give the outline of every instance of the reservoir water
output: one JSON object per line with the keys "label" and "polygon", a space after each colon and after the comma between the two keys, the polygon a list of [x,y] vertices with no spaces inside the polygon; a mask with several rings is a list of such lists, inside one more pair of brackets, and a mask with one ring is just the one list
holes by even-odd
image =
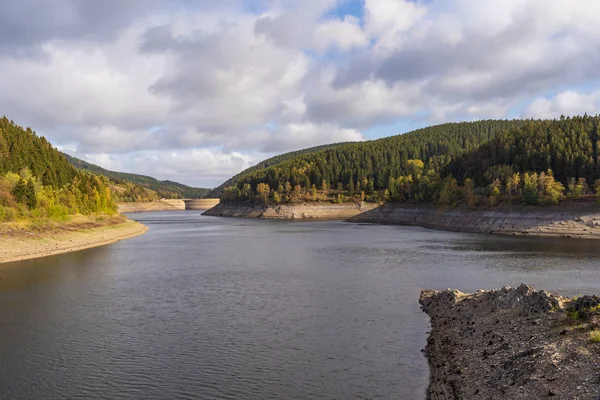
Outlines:
{"label": "reservoir water", "polygon": [[600,293],[600,242],[562,239],[524,238],[441,232],[412,227],[349,224],[342,222],[298,222],[202,217],[195,211],[130,214],[150,228],[145,235],[101,248],[0,266],[0,399],[60,398],[117,399],[423,399],[428,379],[427,363],[422,354],[428,330],[428,317],[419,310],[418,299],[420,288],[475,290],[525,283],[567,295]]}

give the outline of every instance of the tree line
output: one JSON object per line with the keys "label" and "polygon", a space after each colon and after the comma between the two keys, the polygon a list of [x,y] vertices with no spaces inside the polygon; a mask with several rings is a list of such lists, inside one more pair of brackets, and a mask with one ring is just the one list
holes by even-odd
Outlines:
{"label": "tree line", "polygon": [[529,204],[555,204],[567,197],[579,197],[598,193],[600,174],[600,144],[598,134],[600,117],[586,116],[546,120],[483,121],[440,125],[393,137],[370,142],[346,144],[322,151],[303,155],[240,177],[236,183],[226,188],[222,196],[222,201],[256,200],[283,202],[306,201],[358,201],[429,202],[439,204],[453,204],[465,202],[472,206],[484,205],[493,206],[501,202],[521,202]]}
{"label": "tree line", "polygon": [[341,143],[337,143],[317,146],[305,149],[290,152],[275,156],[262,161],[255,165],[237,174],[216,188],[211,191],[205,196],[211,198],[217,198],[222,196],[226,188],[236,184],[238,180],[245,176],[277,164],[305,155],[318,152],[336,147],[342,146],[350,142],[343,142]]}

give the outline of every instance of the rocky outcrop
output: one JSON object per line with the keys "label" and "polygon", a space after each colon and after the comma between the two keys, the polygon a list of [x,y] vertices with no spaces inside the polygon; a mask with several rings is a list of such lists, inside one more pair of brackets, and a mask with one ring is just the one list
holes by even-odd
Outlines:
{"label": "rocky outcrop", "polygon": [[302,203],[271,205],[267,205],[263,203],[253,202],[234,203],[230,202],[226,203],[222,203],[205,212],[203,215],[211,216],[230,217],[264,218],[269,219],[337,219],[342,220],[351,218],[363,212],[374,209],[378,205],[367,203],[346,203],[342,204],[332,203]]}
{"label": "rocky outcrop", "polygon": [[506,287],[502,289],[465,294],[457,290],[436,291],[422,290],[420,300],[423,310],[430,316],[432,328],[425,351],[430,367],[430,383],[426,397],[433,400],[452,399],[544,399],[550,397],[562,399],[600,399],[600,345],[590,340],[590,332],[600,327],[600,318],[597,311],[600,298],[588,296],[574,300],[522,285],[517,288]]}
{"label": "rocky outcrop", "polygon": [[498,233],[512,235],[526,235],[589,238],[600,238],[600,207],[592,202],[571,202],[555,206],[503,206],[487,209],[470,209],[466,207],[446,208],[441,208],[430,205],[393,205],[389,204],[361,213],[350,219],[351,222],[395,224],[404,225],[414,225],[432,229],[481,233]]}

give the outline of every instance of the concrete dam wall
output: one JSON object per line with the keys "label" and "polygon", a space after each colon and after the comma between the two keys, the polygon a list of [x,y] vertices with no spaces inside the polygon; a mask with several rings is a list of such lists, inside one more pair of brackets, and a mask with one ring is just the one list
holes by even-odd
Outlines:
{"label": "concrete dam wall", "polygon": [[189,199],[183,200],[185,204],[185,210],[207,210],[219,204],[220,200],[217,198],[206,198],[204,199]]}

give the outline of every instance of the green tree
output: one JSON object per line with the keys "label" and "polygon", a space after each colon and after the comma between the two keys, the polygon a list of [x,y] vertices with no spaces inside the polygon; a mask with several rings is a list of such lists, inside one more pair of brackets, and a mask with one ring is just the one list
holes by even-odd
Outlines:
{"label": "green tree", "polygon": [[30,210],[35,208],[37,203],[37,201],[34,183],[33,184],[33,179],[31,179],[27,182],[26,189],[25,203]]}
{"label": "green tree", "polygon": [[537,185],[537,174],[533,173],[534,174],[523,173],[523,195],[525,200],[527,204],[534,205],[539,204],[539,199]]}
{"label": "green tree", "polygon": [[16,184],[14,186],[11,192],[13,196],[17,203],[25,204],[27,202],[28,192],[28,188],[26,182],[22,179],[24,178],[20,178]]}
{"label": "green tree", "polygon": [[437,203],[441,205],[453,205],[456,200],[458,199],[458,195],[459,189],[457,181],[452,176],[448,176],[444,181],[439,196]]}

